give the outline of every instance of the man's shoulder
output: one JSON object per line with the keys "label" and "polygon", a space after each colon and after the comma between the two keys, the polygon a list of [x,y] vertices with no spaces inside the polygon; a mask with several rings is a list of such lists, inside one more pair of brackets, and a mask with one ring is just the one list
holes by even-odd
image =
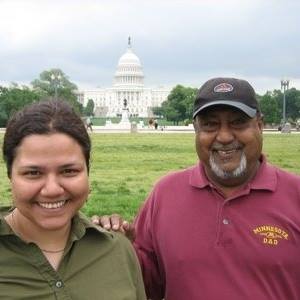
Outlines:
{"label": "man's shoulder", "polygon": [[173,185],[176,183],[184,182],[185,183],[189,182],[190,177],[192,173],[193,173],[199,169],[199,164],[198,164],[191,166],[181,170],[172,171],[160,178],[156,185],[159,186],[172,184]]}
{"label": "man's shoulder", "polygon": [[278,179],[281,180],[292,183],[293,182],[299,184],[300,182],[300,175],[284,169],[273,164],[268,163],[266,167],[272,170],[276,173]]}

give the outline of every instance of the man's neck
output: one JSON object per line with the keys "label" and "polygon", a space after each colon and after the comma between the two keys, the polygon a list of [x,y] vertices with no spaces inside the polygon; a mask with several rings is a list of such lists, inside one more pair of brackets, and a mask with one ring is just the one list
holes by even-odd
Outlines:
{"label": "man's neck", "polygon": [[247,185],[255,176],[257,172],[260,165],[260,161],[257,161],[257,163],[251,171],[252,172],[247,172],[248,175],[244,175],[227,179],[220,178],[215,175],[215,174],[211,172],[211,170],[204,167],[205,172],[208,179],[217,189],[224,197],[226,199],[230,197]]}

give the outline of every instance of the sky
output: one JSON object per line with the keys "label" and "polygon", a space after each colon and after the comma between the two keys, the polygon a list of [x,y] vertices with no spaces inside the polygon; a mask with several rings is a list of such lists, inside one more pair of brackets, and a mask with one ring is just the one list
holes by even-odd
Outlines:
{"label": "sky", "polygon": [[300,1],[294,0],[127,0],[0,0],[0,85],[8,85],[12,82],[29,85],[43,71],[58,67],[81,89],[112,86],[113,78],[120,56],[126,52],[128,35],[131,37],[133,51],[140,59],[143,66],[145,87],[165,86],[171,88],[178,84],[199,88],[208,78],[226,76],[242,78],[248,80],[259,94],[279,88],[281,79],[290,79],[290,87],[300,88]]}

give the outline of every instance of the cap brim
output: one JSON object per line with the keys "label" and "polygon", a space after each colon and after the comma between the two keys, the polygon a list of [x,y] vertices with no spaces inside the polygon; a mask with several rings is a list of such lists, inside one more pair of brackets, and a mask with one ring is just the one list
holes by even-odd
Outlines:
{"label": "cap brim", "polygon": [[201,111],[209,107],[214,106],[222,105],[234,107],[242,111],[250,117],[252,118],[257,114],[257,110],[254,108],[248,106],[240,102],[224,100],[220,100],[218,101],[214,101],[206,104],[202,106],[193,113],[193,118]]}

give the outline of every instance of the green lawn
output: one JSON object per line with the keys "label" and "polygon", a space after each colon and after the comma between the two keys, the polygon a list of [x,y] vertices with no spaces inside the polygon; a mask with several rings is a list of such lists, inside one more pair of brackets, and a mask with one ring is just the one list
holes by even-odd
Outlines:
{"label": "green lawn", "polygon": [[[163,175],[172,170],[182,169],[194,164],[197,159],[194,149],[194,134],[185,133],[171,134],[164,133],[148,134],[123,134],[92,134],[92,139],[93,145],[90,178],[92,191],[88,203],[83,210],[89,215],[96,214],[108,214],[113,212],[121,214],[128,219],[132,219],[141,204],[155,182]],[[300,135],[294,134],[289,135],[273,134],[266,134],[264,137],[264,152],[267,156],[269,161],[289,171],[300,174]],[[10,196],[9,187],[4,165],[1,161],[0,167],[3,177],[0,183],[0,192],[2,196],[0,203],[5,204],[9,203]]]}

